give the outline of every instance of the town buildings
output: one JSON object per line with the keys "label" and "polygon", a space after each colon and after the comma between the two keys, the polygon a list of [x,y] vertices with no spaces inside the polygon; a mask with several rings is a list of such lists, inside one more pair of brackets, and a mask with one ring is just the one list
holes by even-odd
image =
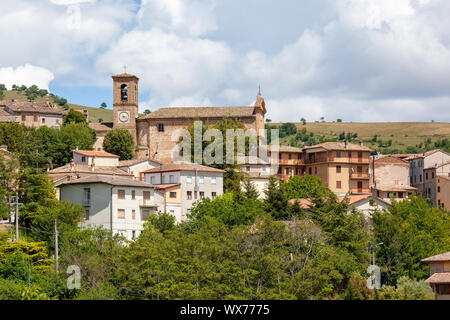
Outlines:
{"label": "town buildings", "polygon": [[119,161],[119,163],[118,168],[134,176],[136,180],[143,181],[144,177],[144,172],[148,170],[159,166],[163,164],[159,162],[151,159],[135,159],[133,160],[127,160]]}
{"label": "town buildings", "polygon": [[450,209],[450,174],[446,174],[448,175],[437,175],[436,178],[436,203],[438,207],[440,207],[444,208],[448,210]]}
{"label": "town buildings", "polygon": [[437,295],[439,300],[450,300],[450,251],[445,253],[437,255],[421,260],[421,262],[429,264],[430,270],[430,277],[425,281],[430,284],[433,290]]}
{"label": "town buildings", "polygon": [[170,213],[176,217],[177,221],[185,220],[195,202],[207,198],[213,199],[223,194],[223,170],[213,168],[191,163],[182,162],[178,163],[164,164],[158,167],[148,170],[144,172],[144,181],[149,184],[153,185],[164,193],[166,201],[164,211]]}
{"label": "town buildings", "polygon": [[0,101],[0,121],[9,122],[17,122],[29,127],[33,127],[38,128],[42,126],[53,127],[59,128],[62,125],[65,112],[56,107],[51,102],[25,102],[13,100]]}
{"label": "town buildings", "polygon": [[99,151],[104,151],[103,146],[104,138],[107,133],[112,129],[112,123],[89,123],[89,127],[94,130],[96,131],[96,135],[97,139],[93,147],[94,150]]}
{"label": "town buildings", "polygon": [[253,129],[255,134],[259,134],[264,128],[264,116],[266,113],[265,101],[259,92],[254,106],[232,107],[186,107],[180,108],[174,107],[162,108],[151,113],[151,114],[139,117],[138,110],[138,86],[139,78],[133,75],[125,73],[113,76],[114,122],[113,127],[119,129],[125,129],[130,131],[138,146],[137,158],[151,158],[164,163],[170,163],[175,159],[174,157],[179,151],[175,150],[178,140],[171,137],[179,129],[187,128],[194,120],[199,120],[206,124],[212,124],[225,118],[239,120],[245,124],[246,129]]}
{"label": "town buildings", "polygon": [[150,214],[160,211],[164,211],[164,194],[150,184],[121,177],[100,175],[91,175],[76,180],[66,181],[59,186],[60,192],[60,200],[65,200],[82,205],[85,209],[85,220],[82,225],[89,226],[102,226],[110,230],[116,234],[121,234],[129,240],[132,240],[139,236],[143,228],[144,223]]}

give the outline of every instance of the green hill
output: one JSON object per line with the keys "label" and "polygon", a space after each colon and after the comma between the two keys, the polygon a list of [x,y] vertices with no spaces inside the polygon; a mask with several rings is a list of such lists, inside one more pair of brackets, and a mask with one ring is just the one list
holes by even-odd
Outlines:
{"label": "green hill", "polygon": [[[110,109],[104,109],[91,107],[68,103],[69,107],[78,110],[88,110],[89,118],[89,122],[98,122],[98,119],[102,119],[104,123],[105,122],[113,122],[113,111]],[[24,92],[18,91],[4,91],[4,95],[3,100],[9,100],[13,99],[19,101],[27,101],[27,97]],[[44,102],[46,97],[37,96],[34,101],[39,102]]]}
{"label": "green hill", "polygon": [[285,134],[280,129],[281,144],[300,147],[326,141],[342,141],[347,140],[353,142],[361,140],[369,147],[383,153],[406,153],[419,152],[437,148],[445,149],[450,151],[450,144],[448,140],[450,137],[450,123],[426,122],[387,122],[383,123],[375,122],[371,123],[343,122],[316,122],[303,124],[301,123],[293,123],[295,129],[290,128],[285,124],[276,123],[268,126],[283,126],[279,129],[285,128]]}

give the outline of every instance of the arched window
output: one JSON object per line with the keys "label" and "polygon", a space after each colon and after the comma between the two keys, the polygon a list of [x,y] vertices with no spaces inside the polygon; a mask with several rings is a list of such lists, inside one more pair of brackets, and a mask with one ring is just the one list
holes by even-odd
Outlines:
{"label": "arched window", "polygon": [[123,84],[121,87],[121,100],[128,100],[128,88],[126,84]]}

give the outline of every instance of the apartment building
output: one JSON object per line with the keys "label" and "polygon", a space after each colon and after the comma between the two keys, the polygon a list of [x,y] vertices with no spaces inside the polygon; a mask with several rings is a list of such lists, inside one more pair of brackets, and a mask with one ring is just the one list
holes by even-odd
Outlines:
{"label": "apartment building", "polygon": [[427,195],[427,191],[425,181],[425,170],[431,168],[439,166],[450,162],[450,154],[444,151],[440,150],[432,150],[422,154],[414,155],[405,159],[409,161],[410,173],[410,185],[417,188],[417,192],[422,194],[425,196]]}
{"label": "apartment building", "polygon": [[[278,170],[275,175],[282,180],[289,180],[290,177],[297,175],[304,175],[304,150],[299,148],[288,146],[279,146],[278,161]],[[270,151],[269,154],[270,156],[272,151]]]}
{"label": "apartment building", "polygon": [[425,281],[430,284],[434,292],[437,294],[438,300],[450,300],[450,251],[445,253],[437,255],[421,260],[422,263],[427,263],[430,268],[430,277]]}
{"label": "apartment building", "polygon": [[110,230],[115,234],[121,234],[129,240],[133,240],[140,235],[143,229],[143,225],[150,214],[160,211],[164,211],[164,194],[153,186],[147,183],[142,182],[120,177],[99,175],[91,175],[79,179],[65,182],[59,186],[60,192],[60,200],[66,200],[81,205],[85,208],[85,221],[81,224],[84,226],[102,226]]}
{"label": "apartment building", "polygon": [[118,168],[134,176],[136,180],[143,181],[144,179],[144,172],[162,165],[163,164],[159,162],[151,159],[146,158],[148,159],[139,159],[119,161],[119,163]]}
{"label": "apartment building", "polygon": [[390,155],[389,156],[373,157],[372,166],[372,176],[371,180],[372,186],[372,194],[386,202],[390,202],[393,199],[400,201],[408,198],[417,192],[416,188],[409,186],[409,163],[401,158]]}
{"label": "apartment building", "polygon": [[446,208],[444,209],[450,210],[450,174],[446,174],[448,175],[437,175],[436,178],[436,205],[439,207]]}
{"label": "apartment building", "polygon": [[317,176],[321,178],[326,185],[337,195],[354,194],[370,194],[370,187],[369,182],[370,178],[370,174],[369,170],[371,149],[361,144],[352,144],[344,142],[328,142],[304,148],[304,174]]}
{"label": "apartment building", "polygon": [[178,222],[186,219],[194,203],[204,198],[208,198],[212,199],[223,194],[223,170],[197,164],[184,162],[164,164],[144,172],[144,181],[153,185],[164,193],[165,200],[165,206],[164,211],[173,214],[176,218]]}
{"label": "apartment building", "polygon": [[434,166],[424,169],[424,192],[423,196],[427,198],[432,200],[434,205],[438,206],[437,197],[437,176],[448,176],[450,173],[450,162],[443,164]]}
{"label": "apartment building", "polygon": [[51,102],[27,102],[12,100],[6,100],[4,101],[0,101],[0,121],[13,122],[18,122],[28,127],[38,128],[42,126],[53,127],[59,128],[63,122],[63,118],[66,113],[53,105]]}

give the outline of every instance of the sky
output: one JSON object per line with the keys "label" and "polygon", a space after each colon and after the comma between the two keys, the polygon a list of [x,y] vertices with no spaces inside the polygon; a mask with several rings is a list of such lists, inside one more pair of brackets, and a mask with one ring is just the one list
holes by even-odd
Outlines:
{"label": "sky", "polygon": [[326,121],[334,121],[338,118],[348,121],[450,121],[450,0],[188,0],[1,0],[0,39],[0,81],[9,87],[13,84],[37,85],[67,99],[73,103],[96,107],[105,102],[112,107],[112,75],[126,71],[140,77],[140,111],[168,106],[240,106],[253,104],[260,85],[268,111],[266,117],[276,121],[314,121],[324,117]]}

